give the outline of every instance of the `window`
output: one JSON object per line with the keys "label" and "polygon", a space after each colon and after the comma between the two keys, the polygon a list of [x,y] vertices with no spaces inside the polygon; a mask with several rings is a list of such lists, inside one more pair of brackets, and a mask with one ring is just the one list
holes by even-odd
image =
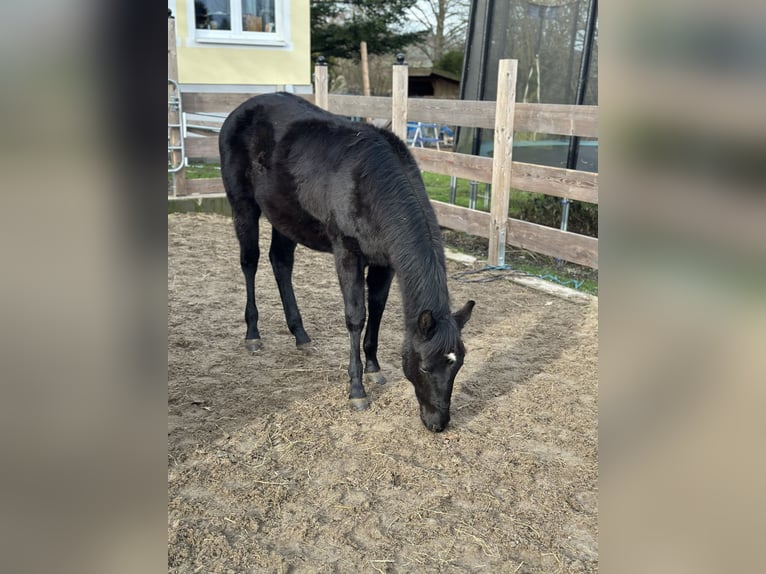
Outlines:
{"label": "window", "polygon": [[247,44],[261,44],[281,46],[287,44],[285,5],[288,0],[194,0],[195,29],[195,39],[199,42],[213,42]]}

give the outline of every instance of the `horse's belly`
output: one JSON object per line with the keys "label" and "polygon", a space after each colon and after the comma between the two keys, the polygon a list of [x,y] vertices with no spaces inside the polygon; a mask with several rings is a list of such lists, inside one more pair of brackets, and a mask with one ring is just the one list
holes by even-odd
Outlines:
{"label": "horse's belly", "polygon": [[290,239],[311,249],[324,252],[332,252],[332,243],[323,226],[318,220],[295,204],[290,204],[282,202],[270,202],[267,198],[259,197],[256,191],[256,199],[263,213],[275,229]]}
{"label": "horse's belly", "polygon": [[387,255],[372,226],[362,218],[352,215],[348,209],[338,208],[335,204],[349,205],[350,199],[334,200],[331,191],[353,188],[350,182],[334,180],[332,184],[319,185],[317,181],[305,181],[300,185],[294,185],[294,179],[288,174],[266,173],[267,177],[255,181],[255,199],[274,228],[296,242],[315,250],[332,253],[334,243],[345,244],[350,250],[363,257],[367,264],[383,266],[390,264]]}

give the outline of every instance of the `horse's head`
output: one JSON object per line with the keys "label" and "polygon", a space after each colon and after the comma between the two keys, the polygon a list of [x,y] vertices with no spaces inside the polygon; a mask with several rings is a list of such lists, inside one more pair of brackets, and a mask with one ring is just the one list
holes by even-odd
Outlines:
{"label": "horse's head", "polygon": [[405,376],[413,383],[420,408],[421,421],[432,432],[441,432],[448,425],[451,396],[455,378],[462,365],[466,351],[461,339],[461,330],[470,318],[475,302],[471,300],[460,311],[441,317],[435,317],[430,310],[423,311],[420,315],[416,326],[412,332],[407,332],[402,351],[403,369]]}

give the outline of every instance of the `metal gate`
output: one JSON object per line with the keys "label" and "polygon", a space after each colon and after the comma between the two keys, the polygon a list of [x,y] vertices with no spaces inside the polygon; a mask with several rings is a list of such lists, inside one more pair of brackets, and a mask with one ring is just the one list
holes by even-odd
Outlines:
{"label": "metal gate", "polygon": [[184,117],[182,108],[180,88],[177,82],[169,78],[168,81],[168,173],[174,173],[179,171],[184,167],[185,163],[184,132]]}

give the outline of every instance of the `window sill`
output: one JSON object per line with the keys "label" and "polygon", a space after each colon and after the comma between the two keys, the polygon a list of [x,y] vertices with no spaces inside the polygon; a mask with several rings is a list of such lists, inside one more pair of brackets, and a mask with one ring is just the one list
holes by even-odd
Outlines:
{"label": "window sill", "polygon": [[284,47],[289,43],[282,38],[265,38],[261,37],[247,38],[232,36],[211,37],[207,36],[203,37],[198,35],[194,38],[197,43],[226,44],[233,45],[265,46]]}

